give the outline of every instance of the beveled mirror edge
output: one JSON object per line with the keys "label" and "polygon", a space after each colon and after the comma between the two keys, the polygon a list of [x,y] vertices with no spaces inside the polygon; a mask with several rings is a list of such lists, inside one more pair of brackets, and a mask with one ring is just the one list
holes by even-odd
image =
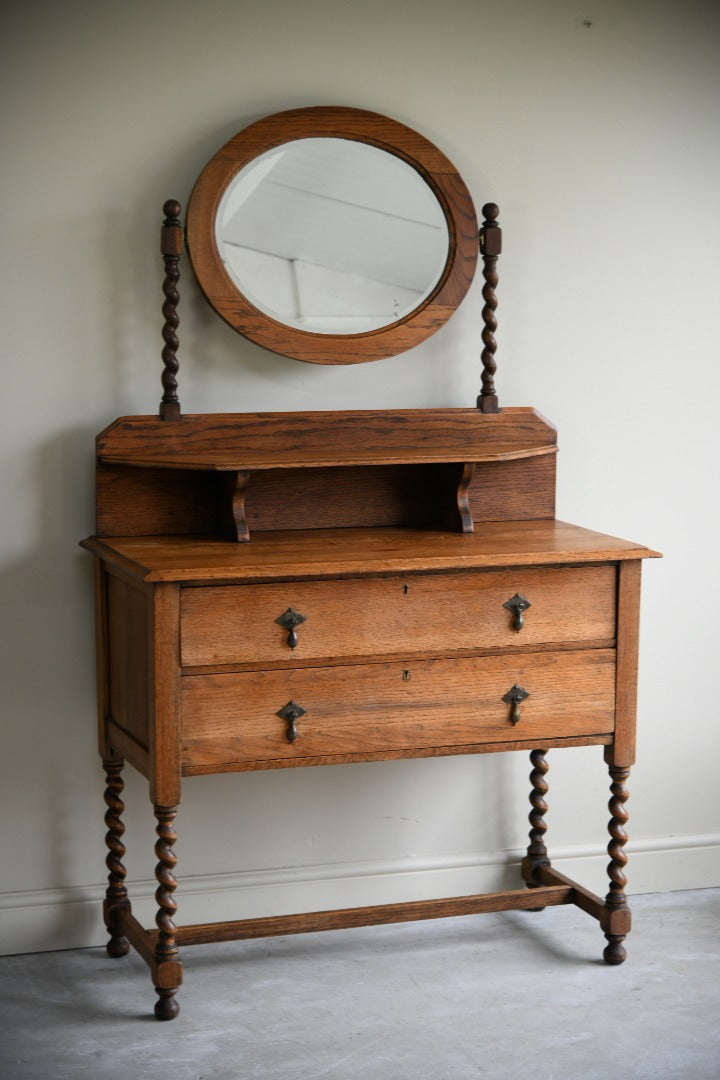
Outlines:
{"label": "beveled mirror edge", "polygon": [[[413,129],[380,114],[345,106],[318,106],[271,114],[237,133],[211,159],[201,173],[190,196],[186,219],[187,246],[192,266],[201,289],[214,310],[236,331],[270,351],[306,362],[331,365],[360,363],[392,356],[418,345],[441,327],[456,310],[472,283],[478,256],[478,224],[471,196],[457,170],[436,146]],[[398,321],[372,331],[355,334],[321,334],[286,326],[257,309],[229,278],[215,241],[215,220],[220,200],[235,175],[256,157],[293,139],[324,136],[365,142],[405,160],[426,181],[442,207],[450,236],[447,264],[436,286],[420,305]]]}

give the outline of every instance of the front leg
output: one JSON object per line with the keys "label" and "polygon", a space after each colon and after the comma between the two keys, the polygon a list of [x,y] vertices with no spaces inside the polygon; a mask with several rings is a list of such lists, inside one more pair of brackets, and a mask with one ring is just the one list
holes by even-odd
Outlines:
{"label": "front leg", "polygon": [[627,856],[623,850],[628,838],[624,828],[629,816],[624,806],[629,794],[625,782],[629,776],[630,768],[610,765],[609,769],[612,780],[609,807],[611,815],[608,827],[611,837],[607,850],[610,857],[608,868],[610,884],[605,903],[605,915],[601,924],[608,942],[603,954],[605,961],[613,965],[621,964],[627,957],[623,942],[631,926],[631,915],[624,890],[627,883],[624,868],[627,863]]}
{"label": "front leg", "polygon": [[155,986],[158,996],[154,1012],[158,1019],[169,1020],[178,1015],[179,1009],[175,994],[182,981],[182,970],[175,936],[176,928],[173,920],[177,907],[173,896],[177,883],[173,873],[177,860],[172,846],[177,839],[173,824],[177,811],[176,807],[155,806],[154,811],[158,823],[156,828],[158,839],[155,845],[155,851],[158,861],[155,872],[158,885],[155,896],[158,906],[156,921],[158,932],[152,969]]}
{"label": "front leg", "polygon": [[[530,757],[533,768],[530,774],[531,792],[529,798],[532,808],[528,818],[531,826],[529,837],[529,844],[526,855],[521,864],[522,875],[529,888],[539,887],[541,883],[537,879],[537,871],[542,867],[550,867],[550,861],[544,839],[548,827],[544,819],[548,809],[545,799],[549,788],[545,779],[548,769],[544,748],[531,751]],[[540,908],[530,910],[543,910]]]}
{"label": "front leg", "polygon": [[126,871],[122,861],[126,850],[122,840],[125,829],[121,816],[124,810],[124,804],[121,797],[124,785],[121,773],[124,763],[123,758],[104,758],[103,762],[107,786],[103,796],[107,807],[104,819],[107,830],[105,840],[108,851],[106,862],[108,873],[108,884],[103,908],[104,920],[110,937],[106,947],[108,954],[113,957],[121,957],[127,954],[130,947],[127,939],[120,930],[119,919],[120,912],[131,910],[125,883]]}

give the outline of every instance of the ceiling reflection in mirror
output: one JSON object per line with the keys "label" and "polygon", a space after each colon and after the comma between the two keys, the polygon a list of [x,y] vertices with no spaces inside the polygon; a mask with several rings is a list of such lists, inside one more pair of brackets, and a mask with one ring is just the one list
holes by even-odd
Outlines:
{"label": "ceiling reflection in mirror", "polygon": [[445,214],[435,194],[418,172],[399,157],[363,142],[331,137],[292,140],[254,159],[237,174],[224,192],[215,220],[217,248],[229,277],[257,309],[289,327],[321,334],[358,334],[391,325],[419,307],[438,284],[448,260],[449,236]]}

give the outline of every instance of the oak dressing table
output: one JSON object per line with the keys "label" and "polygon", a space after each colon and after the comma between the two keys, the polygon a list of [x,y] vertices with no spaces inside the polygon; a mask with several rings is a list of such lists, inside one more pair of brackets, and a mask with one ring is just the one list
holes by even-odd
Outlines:
{"label": "oak dressing table", "polygon": [[[185,227],[190,257],[200,286],[215,310],[240,333],[276,352],[314,363],[355,363],[391,356],[423,341],[450,317],[470,286],[480,249],[484,279],[482,390],[475,408],[380,411],[183,415],[177,395],[178,262],[184,246],[179,203],[166,202],[162,238],[165,273],[163,398],[158,416],[121,417],[97,437],[96,535],[82,542],[95,557],[99,741],[107,779],[108,953],[119,958],[133,946],[148,963],[158,995],[155,1016],[171,1020],[182,975],[180,945],[492,911],[574,903],[598,921],[607,941],[605,961],[621,964],[631,918],[625,894],[626,782],[634,757],[640,562],[654,551],[555,520],[555,429],[531,408],[499,408],[494,385],[497,265],[501,245],[497,206],[487,203],[479,231],[468,191],[451,163],[422,136],[387,118],[355,109],[317,108],[278,114],[255,123],[224,146],[203,171],[191,197]],[[531,751],[530,838],[520,888],[499,893],[176,927],[175,824],[183,777],[213,773],[523,749]],[[545,843],[547,749],[602,744],[611,776],[609,892],[596,896],[552,868]],[[148,931],[134,918],[125,883],[121,775],[125,760],[147,777],[157,822],[157,928]],[[404,242],[412,253],[410,273],[394,257]]]}

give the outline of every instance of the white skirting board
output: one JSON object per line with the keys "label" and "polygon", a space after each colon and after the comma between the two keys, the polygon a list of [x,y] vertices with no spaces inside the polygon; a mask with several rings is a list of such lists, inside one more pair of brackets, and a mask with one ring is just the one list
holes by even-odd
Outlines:
{"label": "white skirting board", "polygon": [[[462,895],[520,886],[519,865],[522,851],[475,853],[443,859],[416,859],[325,865],[297,869],[267,870],[184,878],[179,874],[175,898],[178,904],[177,925],[185,924]],[[100,915],[105,884],[0,894],[0,955],[104,945],[107,937]],[[645,893],[720,887],[720,834],[628,841],[627,895]],[[554,867],[601,895],[607,891],[607,851],[599,846],[550,850]],[[146,927],[154,926],[155,881],[127,882],[134,912]]]}

